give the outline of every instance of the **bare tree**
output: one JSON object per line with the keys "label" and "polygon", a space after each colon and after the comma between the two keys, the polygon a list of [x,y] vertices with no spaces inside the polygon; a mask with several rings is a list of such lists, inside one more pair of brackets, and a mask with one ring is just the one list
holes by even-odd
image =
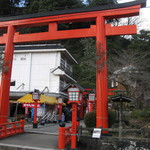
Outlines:
{"label": "bare tree", "polygon": [[126,50],[122,50],[118,51],[114,50],[115,54],[114,57],[110,57],[109,60],[109,72],[116,80],[119,84],[123,85],[126,90],[127,95],[134,97],[136,106],[138,108],[142,107],[142,106],[144,102],[144,91],[147,91],[145,90],[150,89],[150,87],[148,83],[150,82],[150,77],[149,79],[150,74],[147,70],[147,67],[149,67],[149,61],[150,51],[149,53],[141,54],[141,52],[137,51]]}

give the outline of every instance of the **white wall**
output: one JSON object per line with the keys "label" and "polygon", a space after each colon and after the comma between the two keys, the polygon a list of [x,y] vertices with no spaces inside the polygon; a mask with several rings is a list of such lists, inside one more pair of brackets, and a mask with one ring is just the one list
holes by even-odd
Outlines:
{"label": "white wall", "polygon": [[[14,55],[13,66],[12,71],[12,75],[11,80],[15,80],[16,81],[16,85],[15,86],[11,86],[10,91],[33,91],[34,89],[38,89],[41,91],[46,87],[48,87],[49,91],[49,92],[53,92],[58,93],[59,91],[59,76],[57,76],[51,73],[51,71],[60,65],[60,52],[48,52],[28,53],[17,53],[17,51]],[[25,84],[24,87],[22,85],[18,90],[17,88],[23,83]]]}

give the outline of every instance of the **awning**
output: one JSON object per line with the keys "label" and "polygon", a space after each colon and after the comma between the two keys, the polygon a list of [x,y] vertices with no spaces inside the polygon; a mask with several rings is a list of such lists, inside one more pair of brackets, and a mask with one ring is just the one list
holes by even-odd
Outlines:
{"label": "awning", "polygon": [[[58,102],[56,98],[54,97],[47,96],[45,95],[41,95],[40,99],[41,100],[37,102],[40,103],[44,103],[54,105],[54,104],[58,104]],[[26,95],[17,100],[17,102],[22,103],[34,103],[33,99],[32,98],[32,94],[26,94]]]}

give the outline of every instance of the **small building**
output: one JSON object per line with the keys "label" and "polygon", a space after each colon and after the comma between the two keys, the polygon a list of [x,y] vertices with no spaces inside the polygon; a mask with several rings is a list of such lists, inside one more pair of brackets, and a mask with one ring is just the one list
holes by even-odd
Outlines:
{"label": "small building", "polygon": [[60,91],[68,84],[71,83],[76,83],[76,81],[72,76],[73,68],[72,70],[72,65],[77,64],[77,62],[69,52],[60,44],[36,44],[34,45],[16,45],[15,48],[13,61],[12,74],[11,80],[10,95],[10,99],[17,99],[34,90],[35,89],[37,89],[49,96],[53,96],[55,97],[60,96],[65,98],[66,94]]}
{"label": "small building", "polygon": [[[27,107],[21,104],[18,104],[16,100],[20,99],[21,97],[25,97],[24,100],[25,105],[27,101],[26,96],[35,89],[37,89],[45,95],[50,96],[52,100],[54,96],[55,97],[58,97],[67,98],[67,94],[61,90],[69,84],[73,84],[77,82],[76,81],[73,77],[72,75],[73,71],[72,66],[76,64],[77,64],[77,62],[69,52],[60,44],[35,44],[33,45],[16,45],[14,51],[12,71],[10,91],[10,118],[13,117],[18,118],[22,116],[26,116],[28,114],[30,119],[32,113],[31,113],[33,109],[29,107]],[[55,103],[54,105],[52,102],[48,103],[40,104],[40,107],[38,111],[42,109],[45,110],[41,113],[41,117],[47,119],[51,120],[53,117],[54,113],[56,117],[57,108]],[[29,104],[31,105],[29,101]]]}

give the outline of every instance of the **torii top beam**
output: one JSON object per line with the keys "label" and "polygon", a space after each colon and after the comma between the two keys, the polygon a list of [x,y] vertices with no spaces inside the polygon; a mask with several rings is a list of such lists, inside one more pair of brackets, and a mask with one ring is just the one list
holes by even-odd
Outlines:
{"label": "torii top beam", "polygon": [[[35,41],[53,40],[64,39],[74,38],[91,37],[95,37],[96,35],[96,25],[91,25],[90,28],[82,29],[67,30],[63,30],[59,31],[57,26],[62,23],[81,22],[88,21],[92,21],[96,20],[97,16],[102,16],[106,19],[113,19],[125,17],[135,16],[139,14],[139,10],[140,8],[145,6],[146,4],[146,0],[139,0],[131,2],[120,4],[116,4],[97,7],[91,8],[85,8],[66,10],[60,11],[56,11],[45,13],[40,13],[24,15],[0,18],[0,29],[6,28],[9,26],[14,26],[15,28],[19,28],[35,26],[48,25],[49,27],[48,31],[47,32],[37,33],[21,34],[17,32],[15,32],[13,43],[17,43]],[[116,35],[135,34],[136,32],[136,26],[134,25],[123,26],[115,27],[111,27],[111,25],[110,24],[106,24],[105,29],[105,35],[107,36]],[[0,44],[5,44],[6,40],[6,36],[4,33],[3,36],[0,36]]]}

